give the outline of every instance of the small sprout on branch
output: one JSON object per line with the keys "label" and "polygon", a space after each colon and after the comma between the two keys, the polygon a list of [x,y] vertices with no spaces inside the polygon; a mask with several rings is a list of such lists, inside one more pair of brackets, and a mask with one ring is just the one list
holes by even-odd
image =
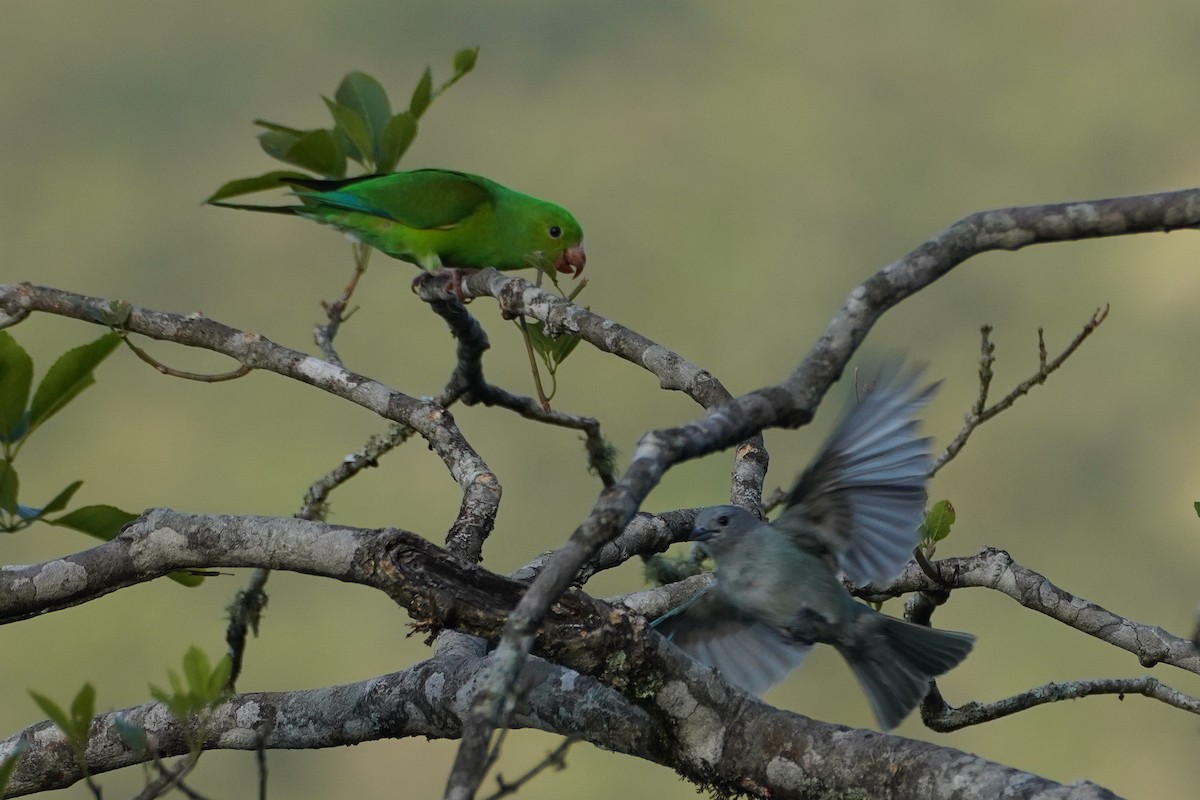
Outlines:
{"label": "small sprout on branch", "polygon": [[48,697],[30,689],[29,694],[41,710],[49,719],[62,732],[93,795],[99,797],[99,788],[92,780],[86,756],[91,726],[95,712],[95,688],[89,683],[85,683],[72,700],[69,711],[64,709]]}
{"label": "small sprout on branch", "polygon": [[202,750],[209,712],[228,698],[231,663],[229,656],[223,657],[213,666],[203,651],[195,646],[191,646],[184,655],[182,677],[173,670],[168,670],[170,691],[151,685],[149,690],[152,697],[165,705],[179,725],[185,741],[193,758],[197,757]]}
{"label": "small sprout on branch", "polygon": [[936,549],[936,543],[944,539],[949,535],[956,518],[956,512],[949,500],[944,499],[937,502],[928,510],[920,528],[921,538],[921,544],[925,551],[926,556],[932,558]]}

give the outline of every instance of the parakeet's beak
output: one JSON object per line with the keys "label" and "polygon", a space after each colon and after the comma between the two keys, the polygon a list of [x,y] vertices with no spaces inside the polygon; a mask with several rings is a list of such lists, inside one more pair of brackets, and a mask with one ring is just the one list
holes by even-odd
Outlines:
{"label": "parakeet's beak", "polygon": [[566,274],[571,274],[577,278],[584,268],[586,261],[586,254],[582,243],[567,249],[561,253],[554,263],[556,271]]}
{"label": "parakeet's beak", "polygon": [[693,529],[689,538],[692,541],[698,543],[702,543],[712,538],[715,531],[702,525],[696,525]]}

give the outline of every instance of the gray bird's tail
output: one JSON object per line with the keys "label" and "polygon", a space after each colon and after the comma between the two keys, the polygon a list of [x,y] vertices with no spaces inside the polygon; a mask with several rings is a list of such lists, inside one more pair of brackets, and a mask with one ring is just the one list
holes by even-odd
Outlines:
{"label": "gray bird's tail", "polygon": [[881,728],[889,730],[897,725],[918,705],[929,689],[930,681],[960,663],[972,649],[975,638],[972,634],[928,628],[875,612],[865,606],[860,606],[862,612],[855,624],[854,642],[839,642],[835,645],[846,659],[861,684]]}

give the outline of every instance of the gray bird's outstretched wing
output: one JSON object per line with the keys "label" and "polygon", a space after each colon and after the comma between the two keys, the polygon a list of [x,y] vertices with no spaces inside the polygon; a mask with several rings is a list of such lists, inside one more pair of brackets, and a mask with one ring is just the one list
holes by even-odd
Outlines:
{"label": "gray bird's outstretched wing", "polygon": [[783,514],[771,524],[807,551],[832,557],[852,581],[859,584],[893,579],[902,569],[918,541],[918,529],[923,517],[928,476],[932,463],[930,438],[919,437],[917,413],[926,405],[939,384],[918,388],[920,369],[902,370],[899,361],[884,368],[873,390],[851,408],[789,494]]}
{"label": "gray bird's outstretched wing", "polygon": [[790,641],[778,630],[740,614],[737,609],[726,602],[710,586],[686,603],[652,622],[656,630],[696,660],[718,671],[726,681],[758,696],[783,679],[802,662],[811,645]]}

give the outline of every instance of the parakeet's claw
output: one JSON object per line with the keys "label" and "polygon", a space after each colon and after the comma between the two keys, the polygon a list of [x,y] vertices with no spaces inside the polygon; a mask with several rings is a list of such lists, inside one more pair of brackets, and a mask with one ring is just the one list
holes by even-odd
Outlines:
{"label": "parakeet's claw", "polygon": [[412,288],[414,292],[418,292],[418,285],[424,278],[426,273],[439,278],[444,278],[446,291],[451,294],[463,304],[468,304],[472,299],[466,297],[463,291],[463,278],[465,274],[477,272],[478,270],[473,268],[451,267],[442,267],[428,273],[421,272],[412,280]]}
{"label": "parakeet's claw", "polygon": [[586,262],[586,254],[582,243],[562,251],[554,263],[554,267],[556,271],[566,274],[572,274],[573,277],[578,277],[583,270]]}

